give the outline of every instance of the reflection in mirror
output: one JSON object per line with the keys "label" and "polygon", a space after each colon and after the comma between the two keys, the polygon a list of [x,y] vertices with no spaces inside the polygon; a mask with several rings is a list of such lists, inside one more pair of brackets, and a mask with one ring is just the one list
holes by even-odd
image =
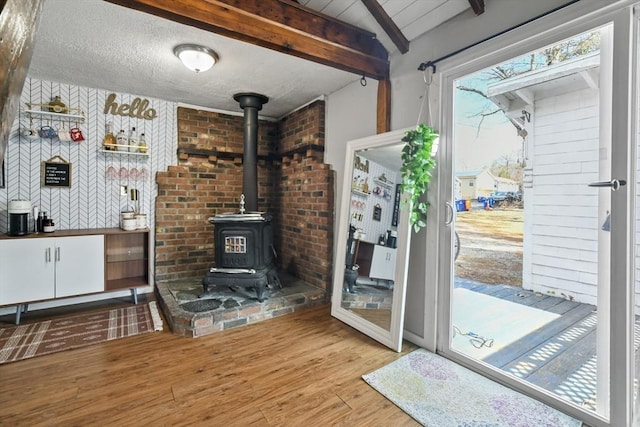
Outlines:
{"label": "reflection in mirror", "polygon": [[336,262],[334,274],[334,290],[332,314],[396,350],[400,350],[404,300],[404,285],[407,263],[408,231],[406,210],[401,208],[400,180],[401,151],[404,144],[400,140],[404,132],[394,132],[348,142],[341,208],[337,239],[337,259],[345,262]]}
{"label": "reflection in mirror", "polygon": [[[397,244],[397,232],[400,196],[400,186],[397,182],[400,158],[399,145],[356,151],[351,182],[350,219],[345,266],[345,282],[343,288],[342,307],[346,308],[385,329],[390,330]],[[388,156],[382,154],[389,152]]]}

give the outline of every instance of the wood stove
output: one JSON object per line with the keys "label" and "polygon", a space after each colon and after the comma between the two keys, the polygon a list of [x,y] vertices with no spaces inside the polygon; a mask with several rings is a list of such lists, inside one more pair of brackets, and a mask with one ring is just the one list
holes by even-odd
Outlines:
{"label": "wood stove", "polygon": [[[267,96],[251,93],[240,93],[233,97],[244,111],[243,193],[240,199],[240,209],[238,213],[222,213],[208,219],[215,226],[214,237],[216,267],[211,268],[203,280],[204,295],[208,292],[210,286],[224,285],[233,288],[233,286],[250,287],[255,289],[260,302],[265,300],[267,286],[272,285],[280,287],[274,264],[275,253],[271,220],[271,215],[257,212],[257,144],[258,112],[268,100]],[[249,212],[245,213],[245,196],[247,208]]]}
{"label": "wood stove", "polygon": [[254,288],[258,299],[261,303],[265,299],[267,287],[271,285],[281,287],[274,265],[275,251],[273,245],[273,240],[271,216],[260,213],[233,213],[231,214],[220,214],[208,219],[215,227],[214,235],[216,267],[211,268],[203,280],[204,294],[208,292],[211,285],[221,285],[231,287],[237,286]]}

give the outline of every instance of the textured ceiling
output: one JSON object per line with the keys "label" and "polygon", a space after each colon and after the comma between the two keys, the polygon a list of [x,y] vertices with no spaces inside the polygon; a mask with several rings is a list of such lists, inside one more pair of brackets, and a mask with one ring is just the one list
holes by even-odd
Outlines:
{"label": "textured ceiling", "polygon": [[[198,106],[240,112],[237,102],[231,97],[237,92],[259,92],[271,99],[263,108],[261,115],[277,118],[321,96],[329,94],[360,78],[356,75],[259,47],[98,0],[47,0],[45,4],[29,73],[31,77],[146,96]],[[383,6],[410,41],[429,29],[469,7],[468,0],[380,0]],[[389,52],[397,50],[359,0],[301,0],[303,5],[376,33]],[[210,47],[218,53],[220,60],[211,70],[197,74],[185,68],[173,54],[173,47],[183,43],[195,43]]]}

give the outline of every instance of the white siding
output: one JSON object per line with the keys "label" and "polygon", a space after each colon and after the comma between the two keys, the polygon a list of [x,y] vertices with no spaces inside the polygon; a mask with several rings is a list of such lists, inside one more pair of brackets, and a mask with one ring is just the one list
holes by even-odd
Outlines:
{"label": "white siding", "polygon": [[479,196],[487,196],[493,192],[497,191],[497,183],[493,175],[490,174],[487,170],[483,170],[477,177],[476,182],[476,190],[474,195],[476,199]]}
{"label": "white siding", "polygon": [[459,177],[460,185],[460,199],[472,199],[476,198],[476,185],[477,185],[475,177]]}
{"label": "white siding", "polygon": [[527,259],[531,260],[531,271],[524,281],[525,288],[592,304],[596,302],[597,256],[597,243],[599,223],[597,212],[597,189],[588,187],[588,183],[598,179],[598,93],[590,88],[567,94],[536,100],[533,146],[534,165],[532,171],[532,185],[525,196],[531,198],[531,206],[525,214],[530,227],[525,240],[524,251],[528,251]]}

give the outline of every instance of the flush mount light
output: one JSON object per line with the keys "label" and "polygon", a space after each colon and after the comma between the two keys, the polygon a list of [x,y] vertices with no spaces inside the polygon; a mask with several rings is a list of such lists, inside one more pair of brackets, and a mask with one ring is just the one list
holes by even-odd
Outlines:
{"label": "flush mount light", "polygon": [[211,49],[203,46],[192,44],[184,44],[174,47],[174,53],[182,62],[186,67],[198,73],[201,72],[206,71],[212,67],[218,60],[218,55]]}

